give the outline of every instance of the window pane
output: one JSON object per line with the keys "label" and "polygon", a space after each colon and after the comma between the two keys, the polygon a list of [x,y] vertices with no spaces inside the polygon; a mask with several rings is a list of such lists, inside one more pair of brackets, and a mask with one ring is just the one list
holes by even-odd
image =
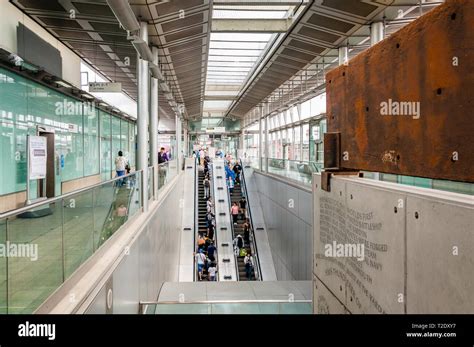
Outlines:
{"label": "window pane", "polygon": [[99,165],[100,161],[99,156],[99,118],[97,109],[93,109],[91,113],[85,112],[84,117],[84,146],[85,158],[86,164],[84,168],[84,175],[86,176],[99,174]]}
{"label": "window pane", "polygon": [[100,111],[100,132],[101,142],[100,144],[101,148],[101,172],[102,180],[107,180],[112,178],[112,162],[111,141],[112,137],[111,128],[111,116],[103,111]]}

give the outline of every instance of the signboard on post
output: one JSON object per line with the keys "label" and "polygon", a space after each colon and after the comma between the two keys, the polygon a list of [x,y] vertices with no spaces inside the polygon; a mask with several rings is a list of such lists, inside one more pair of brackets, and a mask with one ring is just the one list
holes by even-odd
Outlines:
{"label": "signboard on post", "polygon": [[225,127],[214,127],[212,128],[206,128],[206,133],[225,133]]}
{"label": "signboard on post", "polygon": [[47,149],[46,138],[39,136],[29,136],[29,146],[28,150],[29,156],[29,174],[28,176],[29,180],[42,179],[46,178]]}
{"label": "signboard on post", "polygon": [[117,82],[89,82],[89,91],[90,93],[97,92],[120,92],[122,91],[122,87],[121,83]]}

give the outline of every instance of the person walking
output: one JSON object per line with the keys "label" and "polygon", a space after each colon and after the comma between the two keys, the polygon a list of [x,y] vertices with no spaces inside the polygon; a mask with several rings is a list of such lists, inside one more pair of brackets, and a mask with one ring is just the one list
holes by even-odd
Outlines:
{"label": "person walking", "polygon": [[[127,159],[123,156],[123,152],[122,151],[118,151],[118,155],[115,159],[116,175],[118,177],[124,176],[125,174],[126,167],[128,164],[128,163]],[[123,182],[123,180],[118,180],[117,183],[120,186],[122,186]]]}
{"label": "person walking", "polygon": [[201,282],[202,278],[203,270],[205,265],[206,257],[201,248],[197,254],[195,254],[196,261],[198,268],[198,273],[199,279]]}

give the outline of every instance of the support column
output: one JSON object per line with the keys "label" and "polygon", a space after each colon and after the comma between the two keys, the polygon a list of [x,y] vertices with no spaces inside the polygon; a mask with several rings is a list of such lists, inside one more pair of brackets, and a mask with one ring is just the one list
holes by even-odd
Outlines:
{"label": "support column", "polygon": [[265,171],[268,172],[268,166],[269,148],[269,125],[269,116],[267,115],[264,120],[265,122]]}
{"label": "support column", "polygon": [[339,57],[338,61],[339,65],[347,65],[348,63],[348,47],[346,46],[342,46],[338,48]]}
{"label": "support column", "polygon": [[378,22],[373,22],[370,27],[370,38],[371,46],[372,46],[384,39],[385,30],[383,21],[376,21]]}
{"label": "support column", "polygon": [[[242,130],[239,137],[239,142],[240,158],[238,158],[236,159],[240,159],[244,157],[245,145],[245,136],[243,128]],[[237,156],[239,157],[239,155]]]}
{"label": "support column", "polygon": [[304,133],[303,128],[303,124],[301,124],[300,127],[300,161],[303,161],[303,152],[304,154],[303,147],[303,137]]}
{"label": "support column", "polygon": [[[148,211],[148,191],[147,187],[148,181],[148,131],[149,109],[149,63],[137,56],[138,64],[138,74],[137,78],[138,82],[138,95],[137,130],[137,170],[142,170],[142,182],[141,186],[143,202],[143,210]],[[140,38],[147,42],[148,42],[148,30],[146,22],[140,22]]]}
{"label": "support column", "polygon": [[189,155],[189,148],[188,131],[187,126],[188,125],[184,124],[183,131],[184,143],[183,145],[184,157],[188,157]]}
{"label": "support column", "polygon": [[[158,79],[152,77],[150,83],[150,125],[149,129],[150,135],[150,162],[153,169],[153,192],[154,200],[157,200],[158,182],[158,116],[158,106],[159,108],[158,99]],[[152,48],[153,60],[154,64],[158,65],[158,50],[157,46]]]}
{"label": "support column", "polygon": [[[385,30],[383,22],[379,21],[380,22],[375,22],[371,24],[370,30],[371,46],[372,46],[384,39]],[[380,173],[376,172],[378,173],[374,173],[374,179],[376,180],[380,180]]]}
{"label": "support column", "polygon": [[175,148],[176,154],[176,158],[177,172],[179,175],[181,166],[180,165],[182,159],[181,158],[181,122],[179,114],[176,114],[175,118],[176,122],[176,147],[175,145],[176,149]]}
{"label": "support column", "polygon": [[260,112],[259,123],[259,141],[258,160],[259,166],[258,166],[260,170],[263,170],[263,139],[264,141],[263,132],[263,117],[262,119],[263,113],[263,106],[261,106],[260,108],[261,114]]}

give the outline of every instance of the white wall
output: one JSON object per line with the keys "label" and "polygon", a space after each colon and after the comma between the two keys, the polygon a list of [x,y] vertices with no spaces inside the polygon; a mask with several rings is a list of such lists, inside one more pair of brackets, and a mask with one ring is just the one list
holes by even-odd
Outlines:
{"label": "white wall", "polygon": [[18,53],[17,48],[17,29],[18,23],[21,23],[54,47],[59,50],[62,58],[62,69],[63,79],[79,88],[80,88],[80,65],[81,59],[67,47],[58,40],[54,38],[51,34],[44,29],[7,0],[0,0],[0,14],[1,18],[0,23],[0,47],[11,52]]}

